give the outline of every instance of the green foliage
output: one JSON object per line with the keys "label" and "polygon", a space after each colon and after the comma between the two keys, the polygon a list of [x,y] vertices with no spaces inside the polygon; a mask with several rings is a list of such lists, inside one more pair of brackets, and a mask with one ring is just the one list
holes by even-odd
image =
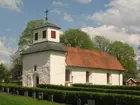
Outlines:
{"label": "green foliage", "polygon": [[[139,105],[140,101],[140,96],[131,95],[121,94],[109,93],[93,92],[77,91],[67,91],[63,90],[47,89],[33,88],[23,87],[11,85],[0,85],[0,88],[4,87],[6,91],[6,88],[10,88],[10,92],[13,92],[14,89],[19,91],[20,95],[23,95],[23,92],[27,91],[28,92],[39,92],[48,93],[50,95],[54,95],[55,99],[54,97],[54,102],[61,102],[59,103],[63,102],[64,103],[76,105],[76,101],[78,97],[79,98],[81,99],[83,104],[87,104],[87,100],[90,99],[91,99],[95,100],[96,104],[97,105],[113,105],[117,104],[128,105]],[[47,97],[49,96],[47,95],[46,95]]]}
{"label": "green foliage", "polygon": [[96,47],[99,51],[106,52],[108,53],[109,47],[109,46],[111,43],[111,41],[102,36],[95,36],[95,38],[93,40],[94,44],[95,42]]}
{"label": "green foliage", "polygon": [[0,64],[0,82],[9,82],[10,80],[10,72],[4,64]]}
{"label": "green foliage", "polygon": [[21,84],[22,72],[22,65],[15,64],[11,69],[12,78],[12,82],[19,84]]}
{"label": "green foliage", "polygon": [[66,31],[61,35],[60,40],[60,42],[67,46],[73,47],[77,47],[85,49],[95,49],[95,43],[94,45],[88,34],[84,32],[79,29],[70,29]]}
{"label": "green foliage", "polygon": [[136,69],[136,62],[134,58],[135,58],[135,53],[133,47],[129,46],[127,43],[123,43],[119,41],[112,42],[105,38],[106,37],[100,36],[96,36],[93,40],[94,43],[95,41],[95,44],[98,50],[101,51],[105,52],[115,57],[119,60],[121,64],[126,70],[124,74],[124,80],[127,80],[129,78],[135,78],[137,74]]}
{"label": "green foliage", "polygon": [[[135,65],[134,61],[135,53],[133,48],[128,45],[128,44],[117,41],[113,42],[115,43],[110,44],[109,49],[109,54],[113,55],[114,56],[120,61],[124,68],[126,68],[128,71],[129,69],[133,71],[136,65]],[[131,66],[134,68],[132,70]],[[132,64],[133,65],[128,65],[131,64],[132,62]],[[126,62],[124,62],[125,59]]]}
{"label": "green foliage", "polygon": [[18,43],[19,49],[19,51],[22,52],[28,48],[26,47],[29,47],[33,42],[32,41],[33,33],[33,29],[38,27],[42,25],[44,22],[44,20],[42,19],[38,20],[35,20],[28,22],[26,27],[22,34],[21,35],[19,39],[19,45]]}
{"label": "green foliage", "polygon": [[110,93],[123,94],[136,95],[140,96],[140,87],[136,87],[130,88],[130,89],[129,91],[129,87],[125,86],[105,86],[91,85],[76,84],[72,85],[75,87],[68,87],[64,86],[54,85],[46,84],[48,85],[42,84],[38,85],[39,88],[56,89],[59,90],[76,91],[80,91],[95,92]]}
{"label": "green foliage", "polygon": [[16,53],[12,55],[11,58],[12,66],[11,70],[12,78],[12,82],[20,82],[21,78],[22,70],[22,58],[19,51],[16,51],[18,52],[14,52]]}
{"label": "green foliage", "polygon": [[13,64],[13,65],[17,66],[21,66],[22,64],[22,59],[20,55],[20,53],[21,52],[17,51],[12,55],[11,56],[11,61]]}
{"label": "green foliage", "polygon": [[135,57],[135,53],[133,47],[132,47],[125,43],[123,43],[119,41],[114,41],[116,42],[111,43],[109,47],[109,54],[110,54],[118,59],[122,65],[126,70],[126,71],[124,75],[125,75],[125,79],[126,78],[134,77],[136,72],[136,62],[134,58]]}
{"label": "green foliage", "polygon": [[5,66],[3,65],[5,64],[0,64],[0,79],[1,81],[4,77],[6,69],[7,70]]}
{"label": "green foliage", "polygon": [[128,86],[123,85],[125,86],[116,86],[112,85],[114,86],[101,85],[94,85],[80,84],[73,84],[74,87],[78,87],[89,88],[96,88],[107,89],[111,89],[124,90],[140,90],[140,87],[138,86],[130,86],[132,87]]}

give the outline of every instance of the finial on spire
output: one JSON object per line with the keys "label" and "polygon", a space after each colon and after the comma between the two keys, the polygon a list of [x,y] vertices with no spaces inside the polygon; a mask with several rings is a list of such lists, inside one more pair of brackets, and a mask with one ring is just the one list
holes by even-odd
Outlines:
{"label": "finial on spire", "polygon": [[46,21],[48,21],[48,12],[49,12],[47,8],[45,12],[46,14]]}

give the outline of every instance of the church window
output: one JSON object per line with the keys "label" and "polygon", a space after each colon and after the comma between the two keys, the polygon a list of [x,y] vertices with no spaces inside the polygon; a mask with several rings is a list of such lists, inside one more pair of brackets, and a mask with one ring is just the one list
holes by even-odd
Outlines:
{"label": "church window", "polygon": [[35,40],[38,40],[38,33],[35,33]]}
{"label": "church window", "polygon": [[37,71],[37,65],[34,65],[34,71]]}
{"label": "church window", "polygon": [[46,31],[47,30],[43,31],[43,38],[46,38]]}
{"label": "church window", "polygon": [[70,81],[70,74],[71,74],[69,70],[66,70],[66,76],[65,81]]}
{"label": "church window", "polygon": [[89,72],[87,70],[86,75],[86,82],[89,82]]}
{"label": "church window", "polygon": [[55,31],[51,31],[51,38],[56,38],[56,32]]}
{"label": "church window", "polygon": [[107,84],[110,84],[111,83],[110,78],[111,80],[111,74],[109,73],[107,73]]}

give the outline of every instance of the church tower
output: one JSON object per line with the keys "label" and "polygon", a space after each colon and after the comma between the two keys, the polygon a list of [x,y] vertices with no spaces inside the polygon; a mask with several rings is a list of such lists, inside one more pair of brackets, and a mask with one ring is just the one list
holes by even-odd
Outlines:
{"label": "church tower", "polygon": [[43,23],[40,27],[36,27],[33,31],[33,43],[26,51],[22,53],[23,57],[23,67],[22,82],[23,86],[33,87],[38,85],[39,84],[53,84],[60,85],[60,84],[64,85],[65,83],[65,70],[66,66],[65,61],[65,55],[67,51],[64,45],[60,43],[60,30],[61,28],[54,24],[48,21],[48,16],[47,18],[48,12],[46,9],[46,17],[44,20],[44,25]]}
{"label": "church tower", "polygon": [[34,29],[33,39],[33,43],[37,43],[47,41],[58,42],[59,44],[60,38],[60,30],[61,28],[54,24],[49,22],[48,19],[47,14],[48,16],[48,10],[46,10],[46,17],[44,21],[44,24],[41,26]]}

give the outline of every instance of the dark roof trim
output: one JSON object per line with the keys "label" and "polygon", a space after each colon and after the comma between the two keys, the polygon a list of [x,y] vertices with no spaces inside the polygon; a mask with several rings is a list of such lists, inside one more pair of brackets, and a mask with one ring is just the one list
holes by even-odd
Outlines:
{"label": "dark roof trim", "polygon": [[54,51],[67,52],[67,50],[63,44],[55,42],[47,41],[43,42],[42,42],[34,44],[31,46],[25,51],[20,55],[30,54],[29,53],[31,54],[32,53],[33,53],[45,51],[50,51],[50,50]]}
{"label": "dark roof trim", "polygon": [[47,27],[49,27],[57,29],[62,29],[60,27],[50,26],[43,26],[41,27],[40,27],[33,29],[33,31],[36,30]]}
{"label": "dark roof trim", "polygon": [[98,68],[86,67],[79,66],[67,65],[67,67],[73,67],[78,68],[82,68],[95,69],[108,70],[117,71],[121,73],[125,71],[122,71],[114,69],[110,69],[102,68]]}
{"label": "dark roof trim", "polygon": [[54,49],[51,49],[47,50],[39,51],[28,53],[23,53],[20,55],[27,55],[35,53],[37,53],[49,51],[54,51],[66,53],[67,51],[56,50]]}
{"label": "dark roof trim", "polygon": [[62,29],[60,27],[54,24],[47,21],[45,22],[43,23],[45,24],[40,25],[40,26],[33,29],[34,30],[35,30],[47,27],[51,27],[55,29]]}

